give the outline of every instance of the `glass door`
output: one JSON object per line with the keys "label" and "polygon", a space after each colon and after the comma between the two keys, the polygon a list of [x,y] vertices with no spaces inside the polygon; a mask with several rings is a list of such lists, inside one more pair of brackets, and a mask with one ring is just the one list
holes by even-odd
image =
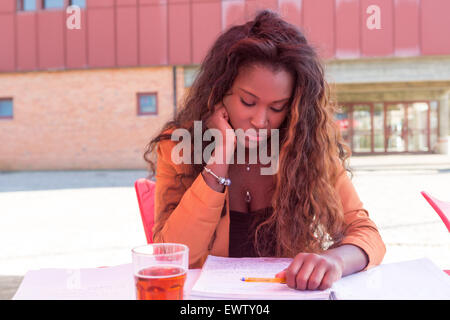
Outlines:
{"label": "glass door", "polygon": [[374,152],[385,152],[385,141],[384,118],[384,104],[382,103],[374,103],[373,121],[374,133]]}
{"label": "glass door", "polygon": [[428,145],[428,112],[429,108],[428,103],[424,102],[414,103],[408,104],[408,151],[414,152],[427,151],[429,150]]}
{"label": "glass door", "polygon": [[347,145],[351,146],[351,129],[350,125],[351,121],[350,115],[351,117],[350,107],[348,106],[341,106],[340,109],[335,115],[335,120],[337,124],[340,131],[342,137]]}
{"label": "glass door", "polygon": [[406,135],[407,129],[405,124],[406,116],[406,105],[401,103],[387,103],[386,107],[385,142],[387,150],[387,152],[402,152],[406,151]]}
{"label": "glass door", "polygon": [[371,104],[354,104],[353,107],[353,152],[372,152],[372,129],[371,108]]}
{"label": "glass door", "polygon": [[439,114],[438,107],[438,102],[436,101],[430,101],[430,119],[429,124],[430,122],[430,133],[429,131],[430,137],[430,143],[429,148],[430,146],[430,151],[434,149],[437,143],[438,139],[439,123],[438,124],[439,117],[438,112]]}

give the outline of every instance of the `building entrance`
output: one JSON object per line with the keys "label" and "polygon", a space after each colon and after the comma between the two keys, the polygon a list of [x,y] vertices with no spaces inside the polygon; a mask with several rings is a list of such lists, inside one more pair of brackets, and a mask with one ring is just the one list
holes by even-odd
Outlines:
{"label": "building entrance", "polygon": [[351,148],[354,154],[393,153],[431,153],[437,141],[439,129],[438,126],[438,101],[417,101],[415,102],[378,102],[356,103],[347,103],[342,105],[339,113],[336,114],[336,120],[340,128],[342,136],[346,142]]}

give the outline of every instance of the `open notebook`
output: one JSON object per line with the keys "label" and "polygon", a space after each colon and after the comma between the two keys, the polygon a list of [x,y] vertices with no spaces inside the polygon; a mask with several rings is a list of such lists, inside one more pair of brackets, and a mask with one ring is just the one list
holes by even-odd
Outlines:
{"label": "open notebook", "polygon": [[296,299],[330,299],[331,290],[319,291],[301,291],[289,288],[286,284],[276,283],[245,282],[240,279],[243,277],[256,277],[273,278],[275,274],[286,268],[292,260],[287,258],[229,258],[213,256],[209,255],[204,264],[199,278],[193,287],[190,294],[191,299],[199,298],[224,299],[279,299],[283,300]]}
{"label": "open notebook", "polygon": [[322,291],[302,291],[289,288],[286,284],[246,282],[241,281],[241,277],[272,277],[287,266],[293,259],[275,258],[228,258],[212,256],[208,256],[200,275],[190,293],[189,299],[250,299],[271,300],[280,299],[284,300],[293,299],[299,300],[304,299],[450,299],[450,277],[440,269],[427,258],[415,260],[381,265],[343,278],[333,284],[332,288]]}

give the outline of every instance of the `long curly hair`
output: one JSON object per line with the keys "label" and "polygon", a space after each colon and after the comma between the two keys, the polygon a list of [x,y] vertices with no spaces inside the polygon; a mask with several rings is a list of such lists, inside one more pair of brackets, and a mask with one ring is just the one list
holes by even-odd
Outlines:
{"label": "long curly hair", "polygon": [[[321,252],[342,239],[345,227],[340,199],[334,187],[339,175],[350,171],[347,161],[351,154],[349,147],[344,143],[334,119],[337,106],[331,99],[330,88],[325,79],[322,62],[299,28],[286,22],[275,12],[268,10],[261,10],[253,20],[241,25],[232,26],[218,37],[203,60],[198,73],[181,106],[180,112],[163,126],[162,130],[148,144],[143,158],[149,163],[150,177],[154,177],[156,164],[151,158],[159,141],[170,139],[171,135],[163,132],[171,128],[185,128],[191,133],[193,146],[194,121],[200,121],[204,124],[206,119],[214,113],[214,106],[220,102],[231,87],[241,67],[256,64],[267,66],[275,70],[282,68],[295,76],[294,88],[286,118],[279,128],[280,146],[278,170],[274,179],[275,185],[271,203],[273,210],[269,217],[257,225],[254,239],[257,251],[262,256],[292,257],[301,252]],[[155,234],[159,233],[177,203],[166,203],[155,225]],[[182,187],[182,178],[195,178],[206,164],[203,159],[203,164],[196,164],[192,160],[189,173],[177,174],[176,178],[178,186]],[[207,146],[204,142],[202,151]],[[225,214],[225,206],[221,214]],[[265,241],[269,237],[271,242]]]}

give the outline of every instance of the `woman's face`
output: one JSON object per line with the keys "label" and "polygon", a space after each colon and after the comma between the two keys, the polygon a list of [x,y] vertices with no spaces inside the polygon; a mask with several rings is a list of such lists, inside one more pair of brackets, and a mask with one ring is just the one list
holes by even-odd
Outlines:
{"label": "woman's face", "polygon": [[[293,91],[294,80],[291,74],[282,69],[276,72],[264,66],[255,65],[241,68],[229,92],[231,95],[226,95],[223,101],[229,116],[230,122],[233,129],[242,129],[244,132],[249,129],[255,129],[257,134],[260,129],[267,129],[267,134],[270,139],[272,129],[278,129],[286,117],[289,108],[288,103]],[[248,148],[250,138],[246,138],[245,142],[239,141]],[[257,143],[257,139],[251,139],[256,141],[253,145]]]}

